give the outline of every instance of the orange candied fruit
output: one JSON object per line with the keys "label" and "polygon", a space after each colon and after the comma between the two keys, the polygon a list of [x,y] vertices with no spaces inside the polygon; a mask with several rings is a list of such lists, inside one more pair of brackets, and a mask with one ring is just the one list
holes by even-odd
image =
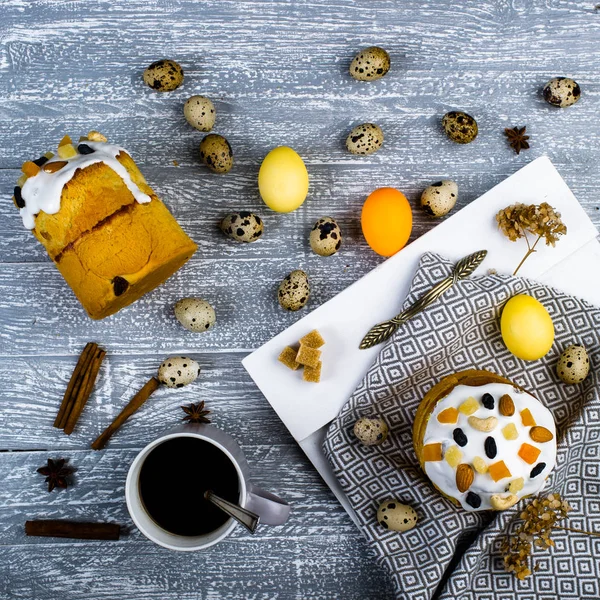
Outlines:
{"label": "orange candied fruit", "polygon": [[33,177],[39,173],[40,169],[38,165],[31,161],[27,161],[23,163],[21,170],[28,177]]}
{"label": "orange candied fruit", "polygon": [[502,460],[489,465],[488,471],[493,480],[496,482],[504,478],[511,477],[511,472]]}
{"label": "orange candied fruit", "polygon": [[450,407],[440,412],[437,418],[440,423],[451,424],[456,424],[458,420],[459,413],[457,409],[453,407]]}
{"label": "orange candied fruit", "polygon": [[536,426],[536,423],[529,409],[526,408],[520,412],[521,417],[523,426],[527,427],[532,426]]}
{"label": "orange candied fruit", "polygon": [[518,454],[523,460],[529,464],[535,463],[539,456],[541,452],[541,450],[527,443],[523,443],[520,448]]}
{"label": "orange candied fruit", "polygon": [[430,461],[434,462],[442,460],[442,443],[432,443],[424,446],[423,449],[423,459],[425,462]]}

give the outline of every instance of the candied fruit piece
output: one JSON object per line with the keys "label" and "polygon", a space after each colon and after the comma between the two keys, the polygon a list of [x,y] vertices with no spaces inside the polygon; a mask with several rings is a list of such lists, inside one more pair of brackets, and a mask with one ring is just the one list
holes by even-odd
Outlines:
{"label": "candied fruit piece", "polygon": [[32,161],[26,161],[22,166],[21,171],[28,177],[33,177],[39,173],[40,167]]}
{"label": "candied fruit piece", "polygon": [[21,189],[22,188],[26,181],[28,177],[26,174],[22,174],[17,181],[17,187],[18,185]]}
{"label": "candied fruit piece", "polygon": [[85,141],[89,141],[89,140],[88,136],[81,136],[80,135],[79,140],[80,143]]}
{"label": "candied fruit piece", "polygon": [[436,462],[442,460],[442,443],[432,443],[424,446],[423,449],[423,459],[425,462],[429,461]]}
{"label": "candied fruit piece", "polygon": [[488,470],[490,475],[495,482],[507,477],[511,477],[511,473],[504,462],[502,460],[492,464],[488,466]]}
{"label": "candied fruit piece", "polygon": [[523,443],[520,448],[518,454],[523,460],[529,464],[534,464],[538,458],[541,452],[539,449],[527,443]]}
{"label": "candied fruit piece", "polygon": [[306,346],[301,343],[298,353],[296,357],[296,361],[302,365],[314,368],[316,367],[320,360],[321,355],[321,351],[317,349]]}
{"label": "candied fruit piece", "polygon": [[320,383],[322,363],[323,362],[319,361],[315,367],[305,366],[303,373],[303,380],[309,382]]}
{"label": "candied fruit piece", "polygon": [[297,370],[301,365],[296,361],[297,350],[290,346],[286,346],[278,357],[279,362],[280,362],[289,368],[293,370]]}
{"label": "candied fruit piece", "polygon": [[58,154],[60,158],[67,159],[72,157],[77,156],[77,152],[75,148],[70,144],[65,145],[61,146],[58,149]]}
{"label": "candied fruit piece", "polygon": [[511,494],[515,494],[523,489],[524,485],[524,479],[525,478],[522,477],[512,480],[508,486],[508,490]]}
{"label": "candied fruit piece", "polygon": [[472,414],[478,410],[480,406],[478,401],[473,397],[469,397],[466,401],[461,404],[459,408],[459,411],[467,416]]}
{"label": "candied fruit piece", "polygon": [[520,412],[521,417],[523,426],[533,426],[537,425],[529,409],[526,408]]}
{"label": "candied fruit piece", "polygon": [[459,414],[458,410],[454,407],[450,407],[440,412],[437,418],[440,423],[453,424],[457,423]]}
{"label": "candied fruit piece", "polygon": [[312,348],[317,349],[324,345],[325,341],[321,335],[317,330],[313,330],[299,340],[300,344]]}
{"label": "candied fruit piece", "polygon": [[56,155],[52,152],[49,151],[45,153],[44,154],[43,156],[49,160],[55,156]]}
{"label": "candied fruit piece", "polygon": [[504,437],[508,440],[514,440],[518,438],[518,432],[514,423],[510,423],[507,425],[501,430]]}
{"label": "candied fruit piece", "polygon": [[103,135],[97,131],[92,130],[88,133],[87,137],[89,141],[103,142],[107,142],[107,138]]}
{"label": "candied fruit piece", "polygon": [[474,456],[472,463],[474,468],[477,473],[484,474],[488,471],[488,466],[486,462],[483,458],[476,456],[475,458]]}
{"label": "candied fruit piece", "polygon": [[58,146],[58,148],[68,145],[72,145],[72,141],[70,137],[71,136],[65,135],[59,143]]}
{"label": "candied fruit piece", "polygon": [[458,466],[462,460],[463,454],[457,446],[450,446],[446,451],[444,457],[447,463],[453,468]]}

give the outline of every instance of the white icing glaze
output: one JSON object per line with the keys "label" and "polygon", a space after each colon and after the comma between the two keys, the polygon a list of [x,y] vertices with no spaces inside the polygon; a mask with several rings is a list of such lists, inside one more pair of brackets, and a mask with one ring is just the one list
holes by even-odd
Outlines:
{"label": "white icing glaze", "polygon": [[[425,472],[434,484],[447,495],[459,500],[464,509],[470,511],[491,509],[490,497],[494,494],[507,494],[508,483],[520,477],[524,478],[524,488],[516,494],[518,498],[537,493],[544,487],[545,481],[556,464],[556,431],[553,417],[549,410],[530,394],[520,391],[508,384],[491,383],[481,386],[458,385],[436,405],[429,418],[424,437],[424,445],[441,442],[444,455],[449,446],[457,446],[463,454],[461,463],[471,464],[475,457],[481,457],[488,465],[503,460],[512,475],[495,483],[489,473],[481,474],[476,472],[470,489],[461,494],[456,487],[456,468],[451,467],[446,460],[425,462]],[[456,424],[442,424],[436,417],[445,409],[451,407],[457,408],[470,397],[474,397],[480,404],[480,408],[471,415],[484,419],[492,415],[498,419],[498,424],[492,432],[488,433],[476,430],[468,422],[469,416],[460,413]],[[537,425],[544,427],[553,433],[553,440],[543,443],[536,443],[530,437],[529,432],[531,428],[523,426],[520,411],[529,409]],[[517,455],[522,443],[527,443],[542,450],[535,464],[529,464]],[[499,413],[499,399],[504,394],[510,395],[514,402],[516,412],[510,418]],[[484,442],[489,435],[494,437],[497,447],[496,457],[492,460],[485,455]],[[501,429],[513,422],[519,435],[516,440],[506,440]],[[461,428],[469,440],[463,448],[457,445],[453,438],[454,428]],[[477,510],[465,502],[469,491],[479,494],[482,505]],[[486,409],[480,400],[486,392],[491,394],[495,401],[493,410]],[[547,464],[540,474],[531,480],[530,472],[540,461]]]}
{"label": "white icing glaze", "polygon": [[35,226],[35,216],[41,211],[50,214],[56,214],[60,209],[61,197],[63,188],[72,178],[78,169],[82,169],[99,162],[103,162],[119,175],[138,203],[147,203],[151,201],[151,197],[141,191],[137,185],[133,182],[127,170],[116,158],[120,152],[126,152],[121,147],[103,142],[80,141],[96,151],[88,155],[79,154],[68,159],[62,159],[56,155],[45,164],[61,161],[69,163],[55,173],[48,173],[42,168],[38,174],[33,177],[28,178],[22,188],[21,193],[25,203],[25,207],[19,210],[25,227],[32,230]]}

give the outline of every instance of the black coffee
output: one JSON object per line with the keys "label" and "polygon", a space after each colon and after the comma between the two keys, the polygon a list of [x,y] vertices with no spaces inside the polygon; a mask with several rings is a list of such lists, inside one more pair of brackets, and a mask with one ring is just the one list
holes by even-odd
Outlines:
{"label": "black coffee", "polygon": [[206,490],[212,490],[218,495],[232,502],[239,502],[239,482],[237,470],[230,459],[219,449],[211,443],[192,437],[178,437],[164,442],[151,451],[142,465],[139,481],[140,496],[147,512],[157,525],[171,533],[183,536],[196,536],[210,533],[218,528],[228,520],[227,515],[203,497]]}

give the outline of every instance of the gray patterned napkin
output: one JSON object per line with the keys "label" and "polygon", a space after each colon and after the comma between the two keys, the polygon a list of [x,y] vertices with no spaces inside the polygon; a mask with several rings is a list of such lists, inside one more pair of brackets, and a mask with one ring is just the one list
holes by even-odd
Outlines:
{"label": "gray patterned napkin", "polygon": [[[421,472],[412,444],[412,422],[421,398],[442,377],[471,367],[500,373],[533,393],[553,412],[558,432],[558,461],[545,490],[559,492],[574,507],[564,525],[600,533],[600,382],[597,370],[600,365],[600,309],[530,280],[491,274],[458,282],[442,299],[402,327],[382,349],[380,355],[328,431],[323,447],[371,546],[393,577],[398,600],[427,600],[434,596],[449,600],[534,600],[600,598],[600,538],[561,530],[552,533],[557,546],[549,550],[535,550],[533,556],[540,570],[522,582],[504,569],[500,548],[504,536],[515,528],[526,499],[504,513],[468,512],[454,506],[436,491]],[[509,354],[502,341],[498,322],[503,304],[517,293],[528,293],[542,302],[553,318],[557,338],[549,355],[538,361],[527,363]],[[591,375],[579,386],[564,385],[555,375],[555,364],[562,349],[575,342],[586,346],[591,360]],[[417,527],[402,534],[384,530],[375,520],[378,504],[391,497],[415,507],[419,517]],[[406,302],[407,306],[451,272],[452,263],[433,254],[423,255]],[[357,417],[381,414],[390,427],[390,435],[383,445],[369,448],[358,443],[351,430]]]}

